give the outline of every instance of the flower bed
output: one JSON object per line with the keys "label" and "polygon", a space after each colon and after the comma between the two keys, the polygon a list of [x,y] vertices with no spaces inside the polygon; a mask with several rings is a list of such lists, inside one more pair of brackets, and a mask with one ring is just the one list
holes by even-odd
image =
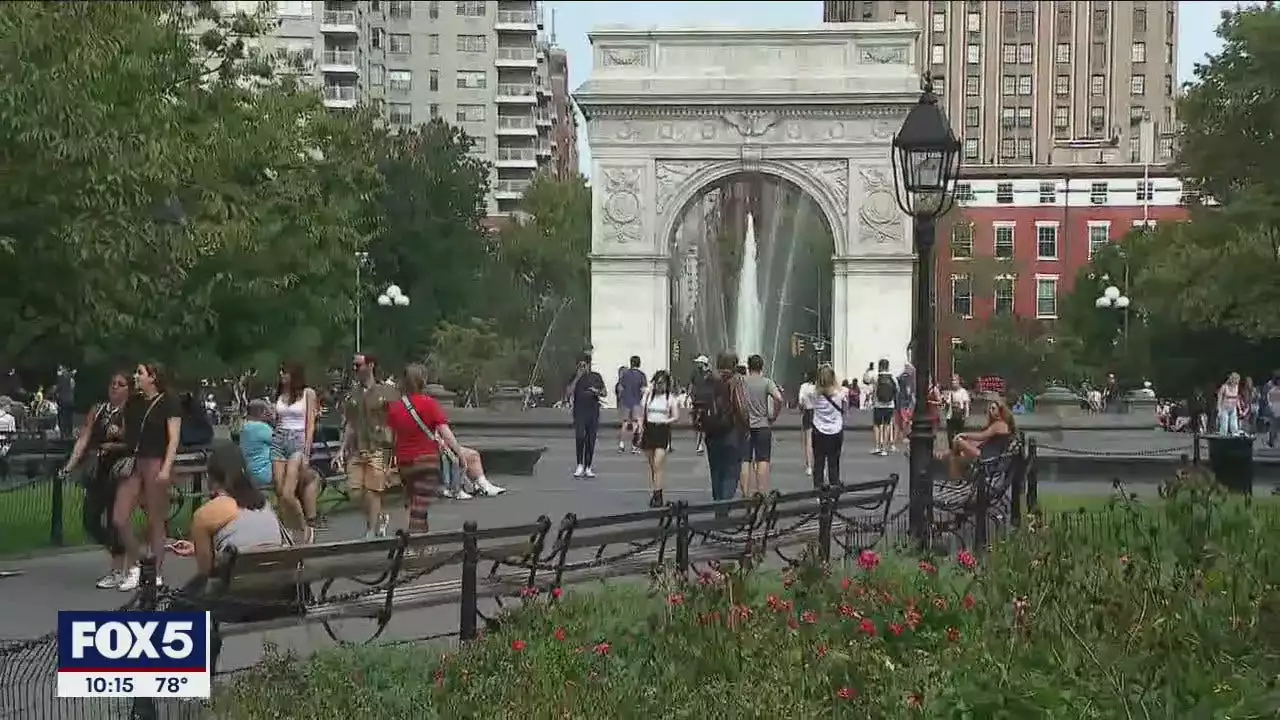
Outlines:
{"label": "flower bed", "polygon": [[279,657],[230,686],[218,700],[218,716],[230,718],[322,718],[375,716],[382,720],[436,718],[729,718],[1068,717],[1072,718],[1261,717],[1280,707],[1280,600],[1275,589],[1280,579],[1280,527],[1271,516],[1199,491],[1164,500],[1155,513],[1112,508],[1099,516],[1115,533],[1082,532],[1069,521],[1032,526],[980,557],[969,552],[923,561],[898,552],[865,552],[852,563],[831,567],[809,562],[784,575],[725,568],[702,574],[694,583],[534,593],[506,619],[501,631],[450,654],[428,647],[333,650],[299,662]]}

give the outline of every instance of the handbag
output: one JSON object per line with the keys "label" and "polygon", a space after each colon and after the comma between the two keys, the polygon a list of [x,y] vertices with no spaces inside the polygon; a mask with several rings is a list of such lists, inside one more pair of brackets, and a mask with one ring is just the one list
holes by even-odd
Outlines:
{"label": "handbag", "polygon": [[113,477],[117,480],[123,480],[133,475],[136,465],[136,454],[140,446],[143,431],[147,420],[152,411],[163,396],[163,392],[154,398],[144,413],[139,424],[138,437],[134,447],[128,455],[117,460],[113,463],[111,471]]}

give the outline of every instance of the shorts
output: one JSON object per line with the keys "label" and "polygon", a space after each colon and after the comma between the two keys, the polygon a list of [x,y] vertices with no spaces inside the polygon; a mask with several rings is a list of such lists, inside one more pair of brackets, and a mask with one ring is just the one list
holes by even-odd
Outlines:
{"label": "shorts", "polygon": [[873,410],[873,424],[878,427],[887,426],[892,425],[894,417],[894,409],[891,407],[875,407]]}
{"label": "shorts", "polygon": [[671,428],[669,424],[652,424],[645,422],[642,432],[639,445],[642,450],[648,450],[669,449],[671,441]]}
{"label": "shorts", "polygon": [[441,486],[441,462],[439,456],[431,455],[419,458],[413,464],[399,466],[399,475],[403,483],[411,520],[426,521],[430,502]]}
{"label": "shorts", "polygon": [[622,405],[619,409],[623,423],[631,423],[641,421],[643,417],[641,405]]}
{"label": "shorts", "polygon": [[911,424],[913,417],[913,410],[907,409],[897,411],[897,420],[900,426],[905,427]]}
{"label": "shorts", "polygon": [[752,428],[742,437],[741,454],[741,462],[767,462],[771,461],[772,437],[772,428]]}
{"label": "shorts", "polygon": [[366,451],[360,453],[348,460],[346,467],[348,490],[355,491],[383,492],[397,484],[398,480],[390,468],[390,461],[387,451]]}
{"label": "shorts", "polygon": [[802,429],[807,430],[812,429],[813,413],[813,409],[803,409],[801,415],[801,421]]}
{"label": "shorts", "polygon": [[305,440],[305,431],[276,428],[272,434],[271,443],[271,457],[273,461],[287,461],[303,455],[303,448]]}

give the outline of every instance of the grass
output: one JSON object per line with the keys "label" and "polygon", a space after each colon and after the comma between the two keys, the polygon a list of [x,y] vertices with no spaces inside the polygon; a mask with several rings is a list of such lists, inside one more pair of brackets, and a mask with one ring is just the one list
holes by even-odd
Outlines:
{"label": "grass", "polygon": [[[1099,494],[1056,493],[1043,493],[1038,496],[1039,509],[1045,515],[1051,514],[1083,512],[1099,512],[1105,509],[1117,495],[1113,493]],[[1268,495],[1255,495],[1251,501],[1256,504],[1280,507],[1280,496]],[[1138,502],[1142,507],[1152,506],[1159,499],[1154,495],[1139,495]],[[1233,499],[1228,502],[1246,502],[1243,498]]]}

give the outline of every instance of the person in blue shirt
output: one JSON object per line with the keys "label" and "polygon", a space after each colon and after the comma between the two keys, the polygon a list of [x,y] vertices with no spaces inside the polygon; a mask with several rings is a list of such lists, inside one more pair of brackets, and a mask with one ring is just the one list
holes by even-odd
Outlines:
{"label": "person in blue shirt", "polygon": [[249,403],[246,420],[240,432],[239,443],[246,467],[254,483],[260,486],[272,486],[271,442],[273,433],[271,422],[271,408],[265,400],[255,400]]}

